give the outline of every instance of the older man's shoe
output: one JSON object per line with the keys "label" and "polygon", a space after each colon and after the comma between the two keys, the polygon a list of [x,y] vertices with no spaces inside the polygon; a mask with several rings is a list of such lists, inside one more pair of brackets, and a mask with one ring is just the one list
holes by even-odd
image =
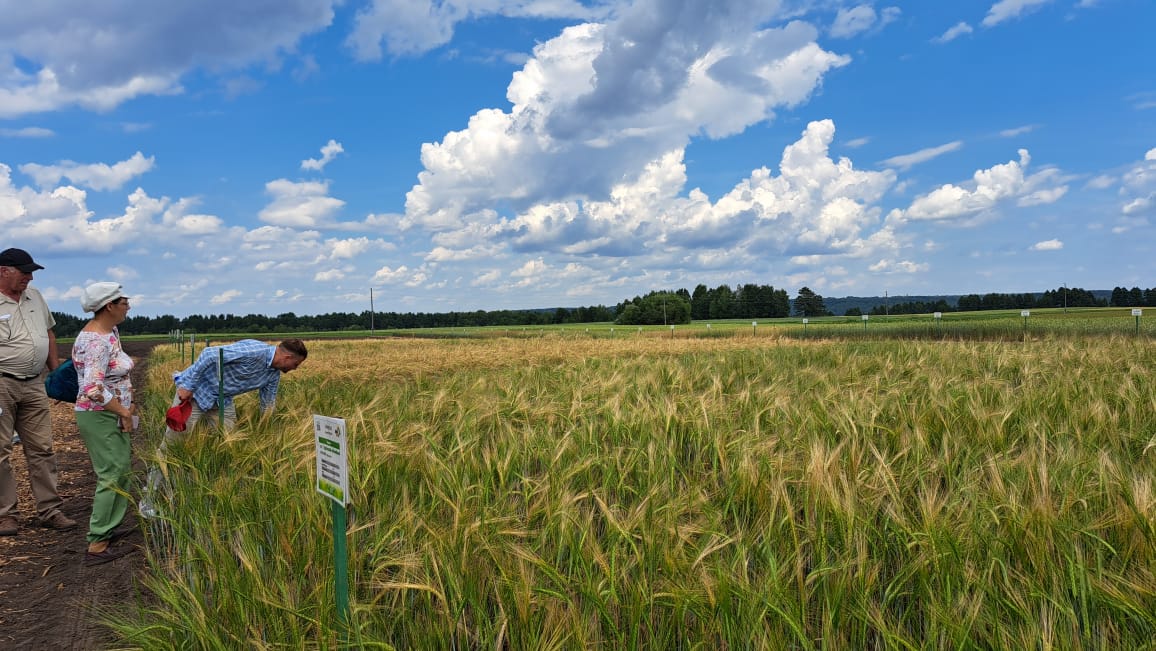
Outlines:
{"label": "older man's shoe", "polygon": [[51,529],[58,530],[66,530],[74,528],[78,525],[76,521],[66,516],[61,511],[57,511],[47,518],[40,521],[40,526]]}
{"label": "older man's shoe", "polygon": [[11,516],[0,517],[0,536],[16,536],[19,530],[19,525],[17,519]]}

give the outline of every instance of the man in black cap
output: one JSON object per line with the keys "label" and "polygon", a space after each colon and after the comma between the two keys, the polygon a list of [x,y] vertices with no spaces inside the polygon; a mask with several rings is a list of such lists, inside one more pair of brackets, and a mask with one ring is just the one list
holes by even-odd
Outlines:
{"label": "man in black cap", "polygon": [[62,500],[57,489],[57,473],[50,413],[50,401],[46,394],[43,380],[45,368],[54,369],[59,363],[54,332],[55,321],[41,294],[29,285],[35,271],[43,268],[24,249],[8,248],[0,253],[0,446],[0,535],[17,535],[20,524],[15,516],[17,489],[10,462],[14,430],[20,432],[38,519],[41,526],[54,529],[72,529],[78,524],[61,511]]}

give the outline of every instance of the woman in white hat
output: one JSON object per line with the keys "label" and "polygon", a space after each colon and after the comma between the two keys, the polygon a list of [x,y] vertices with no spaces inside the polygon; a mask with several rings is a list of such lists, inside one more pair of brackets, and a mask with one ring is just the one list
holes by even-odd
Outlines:
{"label": "woman in white hat", "polygon": [[86,565],[95,565],[120,558],[135,548],[125,545],[113,546],[114,542],[128,532],[115,530],[127,513],[131,471],[131,453],[130,434],[135,428],[130,373],[134,362],[122,349],[117,326],[125,320],[129,307],[129,298],[123,295],[122,286],[114,282],[98,282],[85,287],[81,300],[82,308],[94,315],[76,337],[71,356],[78,374],[79,388],[75,409],[79,432],[89,451],[97,481],[87,539]]}

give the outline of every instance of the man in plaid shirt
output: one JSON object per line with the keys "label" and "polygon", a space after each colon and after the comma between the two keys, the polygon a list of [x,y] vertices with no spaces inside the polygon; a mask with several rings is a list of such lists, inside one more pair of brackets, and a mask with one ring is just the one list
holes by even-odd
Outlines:
{"label": "man in plaid shirt", "polygon": [[[184,428],[187,432],[206,414],[214,419],[222,399],[224,406],[224,423],[227,429],[233,427],[237,420],[233,399],[237,395],[258,389],[260,406],[263,413],[270,412],[274,407],[281,374],[297,369],[307,356],[307,349],[301,339],[288,339],[275,346],[257,340],[247,339],[223,346],[207,347],[193,364],[175,377],[176,388],[175,405],[191,400],[192,410]],[[168,428],[165,439],[177,437],[178,433]],[[218,372],[219,360],[224,360],[219,377]]]}

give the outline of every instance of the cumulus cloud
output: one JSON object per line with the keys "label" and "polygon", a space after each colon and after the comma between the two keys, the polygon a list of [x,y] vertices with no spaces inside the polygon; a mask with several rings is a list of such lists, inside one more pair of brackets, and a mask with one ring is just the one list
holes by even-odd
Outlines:
{"label": "cumulus cloud", "polygon": [[936,147],[928,148],[909,154],[899,155],[886,159],[882,162],[885,166],[892,167],[896,167],[902,170],[906,170],[913,166],[933,159],[947,153],[959,150],[963,145],[962,141],[954,141]]}
{"label": "cumulus cloud", "polygon": [[1034,251],[1050,251],[1061,250],[1063,247],[1063,242],[1057,239],[1049,240],[1038,242],[1030,247],[1029,250]]}
{"label": "cumulus cloud", "polygon": [[1031,159],[1028,150],[1019,149],[1019,161],[1013,161],[975,172],[972,182],[966,187],[953,184],[946,184],[927,194],[916,198],[907,210],[895,210],[889,215],[889,219],[908,220],[943,220],[972,216],[996,208],[1000,202],[1015,198],[1023,200],[1025,205],[1048,203],[1062,197],[1067,187],[1058,183],[1056,170],[1045,170],[1035,174],[1026,176],[1024,171]]}
{"label": "cumulus cloud", "polygon": [[308,170],[320,171],[339,154],[344,152],[343,146],[331,138],[326,145],[321,149],[322,157],[319,159],[306,159],[301,162],[301,169]]}
{"label": "cumulus cloud", "polygon": [[904,260],[883,259],[867,268],[874,273],[891,274],[909,274],[926,272],[930,268],[928,264]]}
{"label": "cumulus cloud", "polygon": [[139,188],[129,195],[123,214],[97,218],[88,205],[87,191],[70,185],[43,189],[17,185],[13,180],[9,166],[0,163],[0,225],[9,241],[20,241],[30,248],[46,251],[69,252],[105,253],[138,243],[155,241],[159,236],[170,240],[175,236],[212,234],[221,230],[223,222],[217,216],[195,213],[197,200],[193,198],[170,199],[166,197],[152,197]]}
{"label": "cumulus cloud", "polygon": [[849,38],[872,29],[877,24],[881,27],[897,19],[902,14],[898,7],[886,7],[879,16],[870,4],[861,4],[854,7],[840,9],[828,33],[834,38]]}
{"label": "cumulus cloud", "polygon": [[941,44],[950,42],[962,36],[974,32],[973,28],[966,22],[959,22],[931,41]]}
{"label": "cumulus cloud", "polygon": [[998,0],[989,10],[982,23],[986,27],[991,27],[1034,11],[1053,0]]}
{"label": "cumulus cloud", "polygon": [[63,161],[55,165],[24,164],[18,168],[21,172],[33,178],[42,189],[57,185],[66,178],[78,185],[99,191],[117,190],[129,181],[151,170],[155,163],[154,157],[145,157],[139,150],[129,159],[110,165],[104,163],[84,164],[68,161]]}
{"label": "cumulus cloud", "polygon": [[210,303],[214,305],[218,305],[231,302],[242,295],[241,291],[234,289],[230,289],[210,297]]}
{"label": "cumulus cloud", "polygon": [[773,3],[719,3],[714,0],[640,0],[609,24],[585,24],[566,28],[561,35],[537,46],[531,60],[513,78],[507,90],[512,110],[486,109],[474,114],[465,130],[448,133],[441,142],[422,145],[420,182],[407,194],[405,227],[444,230],[459,228],[464,221],[493,221],[498,215],[486,211],[495,204],[507,204],[518,210],[556,201],[604,200],[615,185],[662,156],[685,147],[696,136],[722,138],[774,117],[775,108],[794,106],[808,99],[828,70],[849,63],[849,58],[825,51],[816,44],[817,30],[800,21],[764,30],[758,26],[772,14]]}
{"label": "cumulus cloud", "polygon": [[846,157],[834,161],[828,152],[835,133],[834,123],[828,120],[810,123],[797,141],[784,149],[777,173],[761,167],[715,202],[697,189],[686,190],[686,169],[681,150],[674,150],[647,165],[639,174],[614,186],[604,201],[565,201],[540,203],[514,216],[483,227],[476,224],[439,234],[443,247],[437,251],[437,260],[449,260],[468,247],[501,246],[536,261],[543,253],[625,260],[648,254],[654,264],[666,263],[673,267],[755,263],[768,255],[861,257],[898,248],[900,238],[888,227],[881,225],[878,202],[896,180],[894,171],[858,171]]}
{"label": "cumulus cloud", "polygon": [[389,285],[403,283],[407,282],[412,276],[413,272],[405,265],[394,268],[387,266],[382,267],[376,271],[372,278],[372,282]]}
{"label": "cumulus cloud", "polygon": [[328,182],[294,182],[283,178],[266,183],[266,192],[273,197],[272,202],[259,212],[259,218],[266,223],[278,226],[297,228],[311,228],[331,222],[334,215],[345,205],[344,201],[328,196]]}
{"label": "cumulus cloud", "polygon": [[511,18],[592,20],[607,15],[613,6],[613,2],[597,2],[589,6],[578,0],[445,0],[430,3],[407,0],[372,0],[357,12],[353,30],[346,42],[360,60],[380,60],[384,50],[394,56],[417,55],[444,45],[452,39],[456,25],[464,20],[475,20],[497,15]]}
{"label": "cumulus cloud", "polygon": [[[114,3],[85,3],[68,0],[44,0],[6,5],[0,23],[0,119],[76,106],[91,110],[109,110],[134,97],[184,92],[179,79],[193,69],[236,70],[290,56],[303,37],[331,25],[338,0],[253,0],[239,3],[228,0],[175,0],[159,4],[145,0],[126,0]],[[26,63],[18,68],[13,60]]]}

